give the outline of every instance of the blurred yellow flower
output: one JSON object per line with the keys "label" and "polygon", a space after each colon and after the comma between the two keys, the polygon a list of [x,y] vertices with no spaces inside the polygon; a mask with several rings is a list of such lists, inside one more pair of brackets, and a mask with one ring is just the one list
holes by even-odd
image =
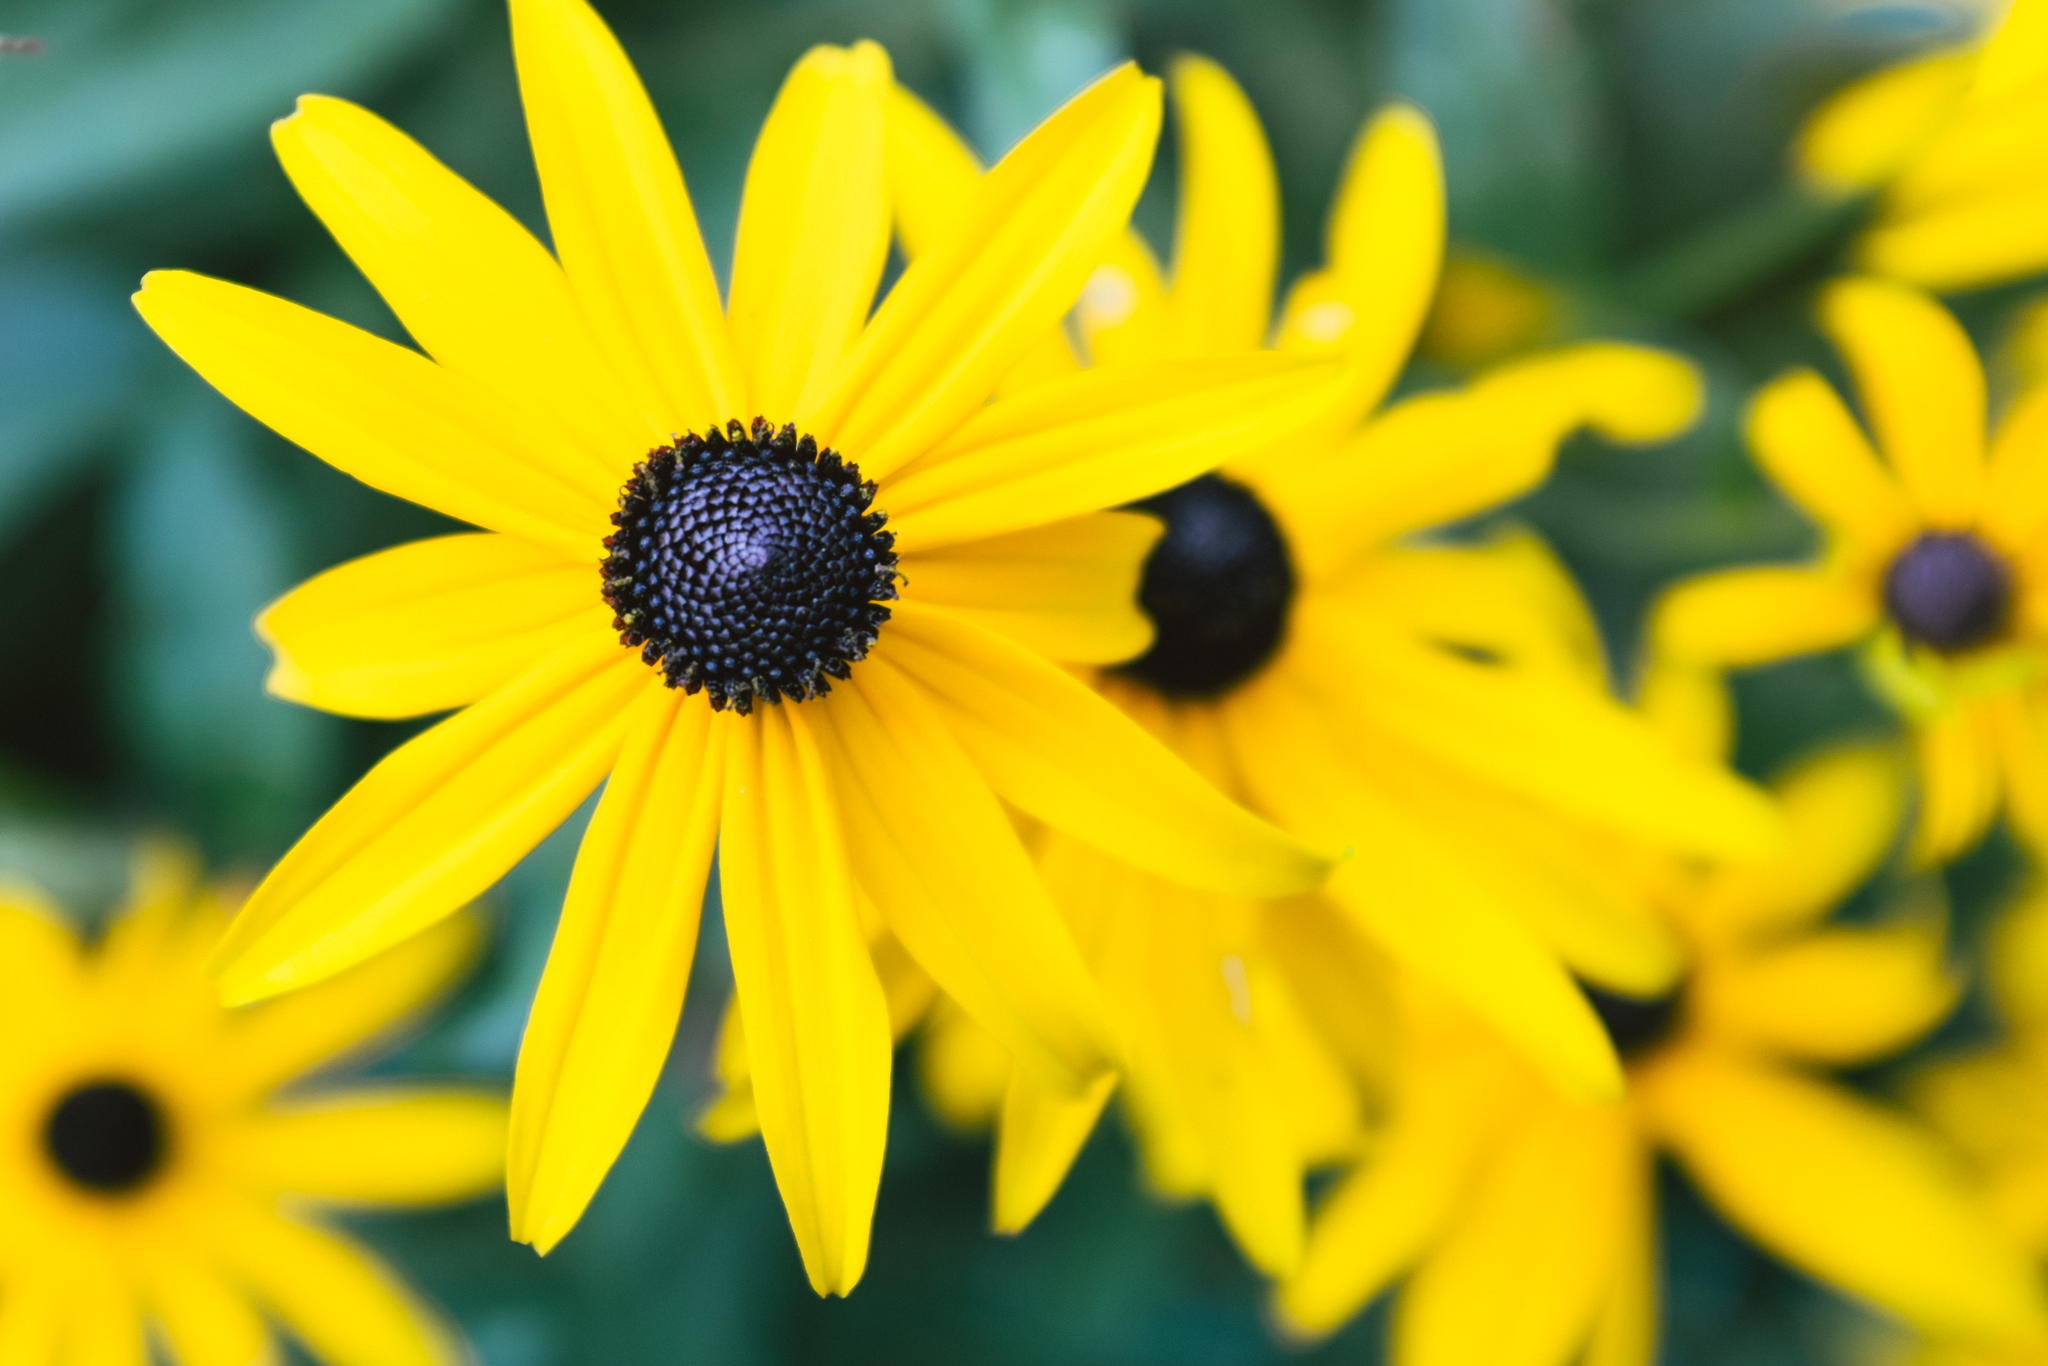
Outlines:
{"label": "blurred yellow flower", "polygon": [[273,1317],[319,1361],[357,1366],[461,1362],[467,1355],[450,1329],[367,1252],[312,1216],[321,1207],[404,1207],[443,1204],[482,1195],[501,1180],[507,1118],[501,1097],[479,1089],[372,1082],[298,1089],[293,1083],[376,1040],[443,992],[474,957],[478,927],[465,915],[291,1000],[233,1012],[220,1007],[206,963],[235,905],[225,890],[197,886],[187,857],[161,848],[140,859],[130,901],[98,945],[87,949],[39,894],[15,884],[0,890],[0,1013],[9,1043],[0,1056],[0,1362],[30,1366],[64,1362],[144,1365],[152,1337],[181,1364],[276,1361],[266,1316]]}
{"label": "blurred yellow flower", "polygon": [[1565,301],[1557,289],[1497,258],[1478,252],[1453,250],[1445,260],[1440,280],[1416,344],[1419,358],[1458,371],[1475,370],[1556,340],[1563,332]]}
{"label": "blurred yellow flower", "polygon": [[1652,631],[1658,650],[1696,664],[1749,666],[1859,642],[1872,683],[1908,718],[1917,740],[1922,797],[1915,851],[1924,859],[1943,860],[1975,843],[2003,804],[2017,830],[2035,841],[2048,840],[2048,595],[2041,576],[2048,563],[2048,386],[2029,389],[1987,430],[1987,387],[1982,365],[1961,326],[1933,300],[1903,285],[1856,278],[1831,284],[1822,299],[1821,320],[1855,383],[1867,428],[1819,374],[1803,368],[1778,378],[1759,393],[1748,412],[1748,441],[1762,470],[1820,526],[1826,545],[1815,563],[1710,571],[1674,587],[1660,605]]}
{"label": "blurred yellow flower", "polygon": [[1942,965],[1945,915],[1933,889],[1915,888],[1872,924],[1827,925],[1827,912],[1869,876],[1893,842],[1901,810],[1889,752],[1844,747],[1797,766],[1776,785],[1790,830],[1784,854],[1762,865],[1668,872],[1661,897],[1685,944],[1687,968],[1671,990],[1647,996],[1588,990],[1630,1073],[1625,1103],[1594,1105],[1559,1094],[1464,1014],[1421,996],[1410,1001],[1411,1042],[1385,1127],[1364,1159],[1317,1210],[1301,1267],[1276,1295],[1280,1321],[1304,1337],[1331,1332],[1400,1280],[1391,1333],[1395,1365],[1646,1366],[1656,1356],[1658,1265],[1653,1157],[1666,1153],[1736,1229],[1799,1270],[1911,1324],[1981,1342],[2020,1341],[2048,1324],[2026,1257],[2001,1230],[1955,1155],[1908,1117],[1817,1076],[1814,1069],[1857,1066],[1898,1051],[1938,1022],[1954,1004],[1958,984]]}
{"label": "blurred yellow flower", "polygon": [[1825,195],[1874,195],[1873,216],[1855,247],[1858,268],[1944,291],[1990,285],[2048,269],[2048,191],[2036,173],[2048,151],[2048,10],[2023,0],[1986,25],[1986,37],[1975,43],[1915,58],[1868,76],[1832,96],[1807,120],[1795,147],[1795,163],[1804,182]]}
{"label": "blurred yellow flower", "polygon": [[[1434,135],[1415,110],[1391,108],[1364,129],[1332,217],[1329,266],[1298,286],[1277,335],[1270,320],[1279,231],[1276,180],[1261,128],[1241,90],[1213,63],[1183,58],[1172,73],[1183,151],[1176,261],[1170,280],[1141,239],[1127,235],[1084,293],[1077,320],[1089,364],[1206,357],[1264,344],[1339,357],[1347,381],[1306,437],[1243,441],[1224,469],[1137,504],[1167,524],[1138,595],[1156,633],[1149,651],[1095,677],[1107,695],[1216,781],[1283,824],[1354,851],[1322,897],[1281,904],[1194,893],[1099,857],[1075,831],[1047,832],[1038,860],[1102,985],[1152,1179],[1175,1195],[1209,1195],[1254,1263],[1283,1271],[1300,1252],[1303,1172],[1352,1144],[1378,1055],[1361,1008],[1386,956],[1459,994],[1583,1094],[1612,1094],[1620,1079],[1604,1036],[1560,959],[1609,979],[1659,987],[1675,967],[1673,947],[1633,906],[1602,895],[1611,880],[1551,839],[1557,810],[1697,853],[1755,849],[1770,841],[1774,819],[1760,795],[1712,765],[1683,758],[1603,691],[1593,629],[1556,562],[1526,536],[1469,546],[1406,544],[1409,535],[1500,504],[1542,482],[1562,435],[1587,420],[1620,440],[1652,440],[1690,422],[1699,399],[1690,367],[1664,354],[1618,345],[1579,346],[1498,371],[1469,389],[1379,407],[1405,360],[1433,291],[1444,213]],[[942,1009],[927,1060],[944,1108],[969,1118],[1003,1100],[994,1210],[998,1228],[1020,1229],[1053,1193],[1112,1091],[1060,1092],[973,1040],[973,1026]],[[926,107],[899,93],[889,126],[912,261],[973,191],[974,158]],[[1032,364],[1070,370],[1081,363],[1064,343],[1045,346]],[[722,1102],[710,1123],[730,1133],[744,1121]]]}
{"label": "blurred yellow flower", "polygon": [[813,1288],[843,1294],[863,1271],[886,1131],[892,1034],[869,942],[886,931],[1051,1088],[1088,1089],[1110,1064],[1097,994],[1001,803],[1164,875],[1247,895],[1299,891],[1321,880],[1328,861],[1239,809],[1054,662],[1123,658],[1150,636],[1128,595],[1154,526],[1108,509],[1190,478],[1251,441],[1295,430],[1331,382],[1325,368],[1258,355],[1100,371],[986,401],[1026,349],[1053,327],[1128,214],[1147,172],[1160,118],[1158,84],[1127,65],[1105,76],[1021,142],[869,316],[890,243],[883,112],[891,66],[875,44],[813,49],[789,73],[754,149],[724,308],[668,140],[621,48],[583,0],[512,0],[513,36],[526,113],[560,263],[508,216],[394,128],[352,104],[309,96],[274,135],[291,180],[432,359],[267,295],[181,272],[150,275],[137,306],[176,352],[251,415],[363,481],[487,529],[408,544],[323,573],[262,615],[280,695],[347,714],[395,718],[465,708],[387,755],[272,870],[231,929],[221,955],[224,992],[242,1002],[303,986],[417,931],[494,881],[610,776],[582,845],[518,1062],[508,1176],[513,1235],[546,1252],[578,1219],[647,1103],[683,1002],[713,848],[762,1133]]}

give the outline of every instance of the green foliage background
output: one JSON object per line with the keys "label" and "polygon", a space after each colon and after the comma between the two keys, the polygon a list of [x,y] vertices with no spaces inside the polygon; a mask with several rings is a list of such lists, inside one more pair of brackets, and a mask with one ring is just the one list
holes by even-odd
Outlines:
{"label": "green foliage background", "polygon": [[[118,894],[125,840],[142,828],[185,831],[223,868],[258,869],[408,727],[344,722],[267,699],[250,615],[288,585],[343,558],[439,529],[432,515],[360,488],[239,416],[150,339],[125,299],[146,268],[186,266],[254,284],[393,334],[393,321],[291,194],[263,134],[304,90],[348,95],[391,117],[538,230],[542,226],[499,0],[0,0],[0,32],[41,38],[41,52],[0,59],[0,869],[30,873],[87,912]],[[1114,59],[1203,51],[1232,67],[1267,118],[1285,184],[1290,268],[1315,260],[1325,203],[1350,137],[1369,107],[1395,92],[1419,100],[1440,123],[1458,240],[1502,253],[1574,290],[1586,318],[1609,331],[1682,345],[1709,368],[1713,412],[1695,438],[1650,454],[1574,448],[1555,484],[1522,509],[1555,538],[1593,595],[1620,658],[1655,586],[1705,563],[1799,551],[1807,534],[1750,473],[1734,434],[1742,394],[1792,357],[1821,361],[1805,309],[1833,251],[1783,188],[1783,145],[1800,114],[1846,77],[1965,29],[1963,6],[1814,0],[610,0],[603,4],[663,110],[718,257],[725,255],[745,156],[783,70],[808,43],[872,36],[890,47],[900,75],[995,152]],[[500,1204],[421,1218],[364,1221],[364,1232],[457,1315],[491,1366],[561,1363],[1242,1363],[1287,1357],[1262,1325],[1256,1288],[1206,1210],[1163,1208],[1137,1190],[1128,1143],[1108,1125],[1039,1226],[1019,1241],[984,1234],[986,1145],[934,1127],[902,1071],[871,1272],[851,1302],[819,1303],[806,1288],[758,1144],[718,1150],[688,1136],[725,971],[714,920],[674,1063],[637,1136],[582,1227],[545,1263],[504,1239]],[[1676,1183],[1669,1183],[1669,1362],[1684,1366],[1824,1361],[1848,1311],[1740,1248]],[[492,894],[497,946],[454,1010],[383,1065],[397,1070],[507,1077],[581,818]],[[1744,682],[1743,765],[1758,772],[1824,736],[1883,724],[1844,666],[1805,663]],[[1975,917],[2011,878],[2010,857],[1995,849],[1952,876]],[[1369,1319],[1302,1361],[1375,1361],[1380,1324]],[[1988,338],[2023,291],[2004,291],[1966,309]],[[1171,175],[1149,193],[1140,218],[1164,242]]]}

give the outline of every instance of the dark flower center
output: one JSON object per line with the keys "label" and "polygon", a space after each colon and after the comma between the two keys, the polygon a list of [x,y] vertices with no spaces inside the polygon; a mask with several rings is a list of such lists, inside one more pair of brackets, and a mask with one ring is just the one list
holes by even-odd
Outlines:
{"label": "dark flower center", "polygon": [[127,1081],[109,1079],[86,1082],[65,1093],[50,1111],[43,1127],[43,1147],[52,1164],[73,1184],[97,1195],[129,1194],[161,1170],[169,1151],[168,1125],[163,1110],[148,1092]]}
{"label": "dark flower center", "polygon": [[713,708],[746,714],[757,701],[804,700],[823,693],[865,656],[890,613],[881,603],[896,597],[896,558],[883,513],[869,511],[876,490],[853,465],[786,425],[778,431],[757,417],[749,431],[737,423],[682,437],[646,456],[623,487],[602,567],[604,595],[625,645],[640,647],[646,663],[659,665],[668,686],[707,694]]}
{"label": "dark flower center", "polygon": [[1245,487],[1211,473],[1132,505],[1163,520],[1166,529],[1144,565],[1138,600],[1156,630],[1150,650],[1120,668],[1168,696],[1212,699],[1253,676],[1273,655],[1284,635],[1295,586],[1294,570],[1280,529],[1263,504]]}
{"label": "dark flower center", "polygon": [[2012,598],[2011,572],[2003,560],[1974,536],[1966,533],[1925,533],[1908,545],[1891,563],[1884,578],[1884,601],[1888,614],[1908,640],[1943,653],[1961,652],[1989,642],[2005,627]]}
{"label": "dark flower center", "polygon": [[1632,997],[1610,992],[1581,981],[1580,987],[1609,1036],[1617,1055],[1625,1065],[1652,1052],[1674,1035],[1681,1017],[1683,1000],[1682,986],[1654,997]]}

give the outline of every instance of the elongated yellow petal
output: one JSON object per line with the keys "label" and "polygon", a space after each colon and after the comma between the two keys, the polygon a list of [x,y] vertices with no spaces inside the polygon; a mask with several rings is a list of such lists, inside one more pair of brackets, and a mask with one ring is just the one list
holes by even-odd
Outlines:
{"label": "elongated yellow petal", "polygon": [[736,991],[745,1015],[750,1072],[763,1139],[812,1287],[820,1295],[848,1293],[863,1274],[882,1163],[890,1089],[890,1028],[886,1003],[861,932],[829,776],[805,714],[796,706],[774,706],[729,728],[724,815],[719,870]]}
{"label": "elongated yellow petal", "polygon": [[1796,370],[1765,385],[1752,402],[1746,417],[1747,440],[1759,466],[1782,491],[1821,525],[1864,546],[1880,549],[1903,543],[1916,523],[1913,509],[1850,412],[1828,383],[1811,370]]}
{"label": "elongated yellow petal", "polygon": [[295,114],[272,126],[273,145],[294,187],[424,350],[446,366],[488,387],[494,400],[516,414],[542,417],[577,441],[594,471],[614,467],[618,481],[644,451],[668,439],[664,414],[643,406],[651,397],[623,387],[592,337],[558,265],[518,222],[390,124],[347,100],[302,96]]}
{"label": "elongated yellow petal", "polygon": [[1774,1054],[1835,1066],[1861,1065],[1895,1053],[1927,1032],[1953,1009],[1962,988],[1959,978],[1943,964],[1947,920],[1938,906],[1879,927],[1835,928],[1728,962],[1698,982],[1692,1004],[1716,1036],[1748,1043]]}
{"label": "elongated yellow petal", "polygon": [[387,1087],[346,1091],[276,1104],[244,1123],[234,1137],[237,1178],[283,1195],[329,1203],[380,1206],[434,1205],[472,1198],[499,1185],[504,1173],[506,1109],[502,1096],[481,1090]]}
{"label": "elongated yellow petal", "polygon": [[1673,585],[1657,603],[1651,629],[1656,649],[1686,664],[1731,667],[1759,665],[1797,655],[1839,648],[1876,628],[1880,614],[1875,588],[1826,567],[1778,565],[1710,571]]}
{"label": "elongated yellow petal", "polygon": [[894,936],[946,994],[995,1035],[1038,1083],[1074,1093],[1091,1085],[1109,1065],[1107,1028],[1093,983],[1058,908],[1049,899],[1006,813],[918,686],[882,657],[862,662],[853,681],[837,687],[824,708],[836,746],[829,750],[855,878],[871,898]]}
{"label": "elongated yellow petal", "polygon": [[1280,211],[1277,175],[1263,130],[1247,96],[1222,67],[1204,58],[1184,55],[1173,62],[1168,85],[1174,104],[1180,141],[1179,203],[1170,298],[1179,343],[1193,355],[1257,349],[1267,338],[1279,253]]}
{"label": "elongated yellow petal", "polygon": [[0,994],[0,1020],[14,1027],[33,1028],[46,1017],[46,1012],[74,991],[82,964],[79,941],[57,908],[41,893],[11,879],[0,882],[0,962],[7,963],[8,989]]}
{"label": "elongated yellow petal", "polygon": [[246,1093],[262,1093],[344,1056],[373,1047],[447,991],[474,962],[484,941],[480,921],[475,914],[457,913],[356,967],[302,989],[235,1013],[229,1019],[217,1065]]}
{"label": "elongated yellow petal", "polygon": [[1831,285],[1822,298],[1821,321],[1854,376],[1878,445],[1925,519],[1940,527],[1967,527],[1982,505],[1987,402],[1983,369],[1965,331],[1938,302],[1906,286],[1870,279],[1851,279]]}
{"label": "elongated yellow petal", "polygon": [[729,320],[734,345],[747,377],[750,411],[815,432],[812,419],[866,319],[889,247],[889,208],[883,161],[883,101],[891,80],[888,58],[876,44],[862,43],[850,49],[815,46],[796,64],[786,78],[757,142],[746,179],[734,254]]}
{"label": "elongated yellow petal", "polygon": [[186,272],[156,271],[147,276],[133,301],[141,315],[175,353],[237,406],[287,439],[366,484],[479,526],[524,537],[581,559],[595,558],[615,488],[596,485],[549,438],[545,423],[523,428],[484,388],[402,347],[270,295]]}
{"label": "elongated yellow petal", "polygon": [[504,535],[466,534],[418,541],[356,559],[316,576],[262,611],[255,628],[276,657],[266,685],[277,697],[349,715],[397,719],[465,705],[509,682],[607,615],[590,564],[571,562],[552,549]]}
{"label": "elongated yellow petal", "polygon": [[2048,520],[2048,385],[2025,391],[2004,414],[1994,435],[1988,470],[1984,525],[1988,534],[2009,551],[2023,552],[2034,543]]}
{"label": "elongated yellow petal", "polygon": [[831,394],[804,413],[807,429],[858,463],[867,478],[884,478],[935,444],[978,407],[1029,347],[1041,341],[1071,304],[1109,239],[1121,229],[1142,186],[1158,130],[1161,102],[1157,84],[1127,65],[1107,75],[1052,116],[979,182],[972,207],[960,216],[944,240],[919,253],[890,292],[849,357]]}
{"label": "elongated yellow petal", "polygon": [[1152,642],[1153,628],[1135,601],[1144,560],[1164,529],[1157,519],[1141,514],[1099,511],[1023,531],[963,543],[924,554],[906,553],[899,564],[908,591],[920,601],[943,607],[1003,633],[1048,658],[1069,663],[1115,663],[1142,653]]}
{"label": "elongated yellow petal", "polygon": [[1877,187],[1893,176],[1957,108],[1976,70],[1975,53],[1944,52],[1902,63],[1854,83],[1831,97],[1805,122],[1794,150],[1796,165],[1808,183],[1830,194],[1852,194]]}
{"label": "elongated yellow petal", "polygon": [[1212,470],[1249,443],[1282,440],[1306,427],[1328,402],[1331,369],[1263,352],[1236,357],[1153,362],[1121,367],[1101,367],[1025,390],[987,406],[881,496],[906,553],[951,546],[1133,501]]}
{"label": "elongated yellow petal", "polygon": [[1301,1264],[1280,1286],[1275,1301],[1277,1316],[1290,1335],[1317,1339],[1341,1327],[1419,1259],[1440,1235],[1459,1195],[1467,1188],[1481,1145],[1497,1118],[1500,1079],[1495,1070],[1468,1066],[1434,1067],[1425,1083],[1403,1089],[1372,1157],[1346,1176],[1315,1211]]}
{"label": "elongated yellow petal", "polygon": [[1919,779],[1919,808],[1910,850],[1915,861],[1924,865],[1943,862],[1974,846],[1982,838],[1996,815],[2001,795],[2000,768],[1993,714],[1986,708],[1965,703],[1919,722],[1914,733]]}
{"label": "elongated yellow petal", "polygon": [[1620,1165],[1621,1210],[1616,1217],[1616,1255],[1606,1299],[1593,1328],[1582,1366],[1654,1366],[1658,1338],[1660,1254],[1656,1228],[1656,1191],[1648,1152],[1642,1134],[1630,1133]]}
{"label": "elongated yellow petal", "polygon": [[1302,658],[1313,660],[1316,677],[1346,679],[1381,726],[1463,771],[1607,826],[1692,851],[1743,856],[1767,852],[1780,837],[1776,814],[1761,792],[1722,768],[1681,754],[1642,718],[1596,691],[1471,661],[1451,652],[1368,631],[1356,617],[1312,600],[1297,607],[1293,629]]}
{"label": "elongated yellow petal", "polygon": [[512,1235],[546,1253],[575,1225],[633,1128],[661,1071],[681,1013],[721,811],[722,752],[713,735],[717,721],[702,699],[655,687],[643,694],[629,723],[632,728],[579,850],[553,947],[529,1016],[515,1080],[507,1185]]}
{"label": "elongated yellow petal", "polygon": [[224,938],[218,957],[222,995],[232,1003],[246,1003],[329,976],[425,928],[489,886],[582,802],[617,755],[629,701],[653,683],[645,666],[610,640],[596,637],[392,751],[313,826],[261,882]]}
{"label": "elongated yellow petal", "polygon": [[1046,1088],[1022,1073],[1013,1072],[1003,1093],[998,1124],[992,1206],[992,1227],[1001,1234],[1021,1233],[1053,1197],[1096,1124],[1117,1082],[1114,1073],[1098,1077],[1078,1094]]}
{"label": "elongated yellow petal", "polygon": [[1329,862],[1219,794],[1156,740],[1072,676],[997,634],[951,614],[906,603],[899,606],[882,650],[925,689],[958,739],[1002,797],[1048,825],[1171,882],[1244,895],[1277,895],[1306,889],[1322,879]]}
{"label": "elongated yellow petal", "polygon": [[[148,1257],[136,1270],[146,1310],[179,1366],[275,1366],[281,1359],[268,1328],[247,1295],[203,1259],[185,1248]],[[37,1357],[8,1354],[4,1331],[0,1331],[0,1361],[10,1366],[30,1366],[55,1359],[53,1354]]]}
{"label": "elongated yellow petal", "polygon": [[685,184],[657,115],[622,48],[585,0],[512,0],[513,43],[526,119],[554,243],[575,300],[613,367],[670,423],[688,427],[712,418],[751,417],[721,313],[719,294]]}
{"label": "elongated yellow petal", "polygon": [[1326,712],[1277,679],[1259,688],[1256,709],[1232,709],[1233,749],[1250,793],[1266,808],[1320,837],[1349,841],[1352,855],[1332,875],[1325,892],[1367,937],[1398,963],[1442,988],[1500,1029],[1575,1093],[1595,1098],[1619,1094],[1622,1079],[1609,1039],[1561,962],[1521,917],[1517,905],[1471,872],[1455,840],[1420,821],[1372,784],[1368,773],[1331,745],[1341,728]]}
{"label": "elongated yellow petal", "polygon": [[1972,289],[2038,273],[2048,262],[2048,228],[2044,228],[2048,197],[2027,180],[2002,184],[1990,193],[1872,228],[1857,243],[1856,259],[1861,268],[1942,292]]}
{"label": "elongated yellow petal", "polygon": [[1749,1235],[1801,1269],[1931,1333],[2017,1342],[2048,1328],[2031,1266],[1999,1230],[1953,1159],[1916,1126],[1842,1090],[1763,1064],[1696,1048],[1666,1056],[1645,1084],[1645,1099],[1667,1144],[1714,1205]]}
{"label": "elongated yellow petal", "polygon": [[907,257],[914,258],[945,240],[972,206],[984,167],[972,149],[935,110],[900,85],[891,87],[884,104],[887,172],[896,231]]}
{"label": "elongated yellow petal", "polygon": [[337,1366],[455,1366],[465,1355],[451,1331],[392,1274],[355,1243],[311,1224],[252,1209],[217,1212],[209,1231],[229,1271],[319,1359]]}
{"label": "elongated yellow petal", "polygon": [[943,1122],[965,1132],[980,1132],[993,1125],[1000,1111],[1014,1068],[1010,1053],[1002,1044],[964,1012],[941,995],[919,1033],[916,1060],[918,1079],[927,1101]]}
{"label": "elongated yellow petal", "polygon": [[1347,404],[1333,421],[1356,421],[1380,402],[1405,363],[1428,311],[1442,265],[1446,225],[1443,174],[1436,135],[1426,116],[1413,106],[1395,104],[1368,120],[1352,150],[1327,227],[1327,259],[1350,322],[1342,338],[1347,374]]}
{"label": "elongated yellow petal", "polygon": [[1770,859],[1718,869],[1702,886],[1688,921],[1697,934],[1726,938],[1769,939],[1822,920],[1875,871],[1898,837],[1905,806],[1905,772],[1899,755],[1887,747],[1866,744],[1837,746],[1794,765],[1771,784],[1787,833],[1781,850]]}
{"label": "elongated yellow petal", "polygon": [[1403,1366],[1561,1366],[1581,1347],[1615,1278],[1620,1214],[1632,1195],[1623,1186],[1642,1175],[1628,1164],[1628,1112],[1554,1105],[1534,1111],[1509,1137],[1470,1192],[1469,1203],[1410,1280],[1399,1301],[1393,1324],[1391,1356]]}

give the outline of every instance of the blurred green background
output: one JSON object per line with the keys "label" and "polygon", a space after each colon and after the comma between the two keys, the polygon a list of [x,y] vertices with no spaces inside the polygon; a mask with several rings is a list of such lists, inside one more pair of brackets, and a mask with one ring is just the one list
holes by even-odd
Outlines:
{"label": "blurred green background", "polygon": [[[408,727],[344,722],[267,699],[250,616],[283,588],[343,558],[439,529],[433,515],[358,487],[239,416],[148,336],[126,299],[145,269],[179,265],[255,284],[392,335],[392,320],[293,196],[268,151],[264,129],[305,90],[349,96],[392,118],[539,231],[542,224],[499,0],[0,0],[0,34],[35,36],[41,50],[0,57],[0,868],[30,873],[88,912],[116,896],[126,838],[145,827],[188,832],[220,867],[259,868]],[[1093,75],[1128,54],[1155,70],[1186,49],[1223,59],[1266,117],[1285,184],[1289,270],[1314,262],[1327,196],[1352,133],[1375,102],[1397,93],[1424,104],[1444,135],[1455,236],[1553,280],[1602,329],[1681,345],[1709,368],[1713,412],[1694,438],[1646,455],[1575,446],[1556,482],[1522,509],[1556,540],[1593,595],[1620,660],[1656,586],[1705,563],[1798,552],[1807,534],[1764,490],[1739,452],[1734,425],[1744,391],[1790,359],[1822,360],[1804,313],[1833,249],[1823,241],[1758,252],[1712,291],[1658,263],[1734,218],[1784,211],[1783,148],[1800,115],[1847,77],[1969,29],[1972,5],[1801,0],[612,0],[602,4],[662,108],[717,256],[725,254],[745,156],[783,70],[807,44],[872,36],[890,47],[900,76],[996,152]],[[986,1143],[936,1128],[902,1073],[870,1274],[850,1302],[819,1303],[806,1287],[758,1144],[718,1150],[689,1136],[726,969],[714,922],[670,1076],[583,1226],[545,1263],[504,1239],[501,1206],[364,1223],[364,1232],[457,1315],[491,1366],[600,1362],[1235,1363],[1288,1358],[1261,1322],[1258,1290],[1205,1209],[1166,1209],[1138,1192],[1124,1136],[1107,1125],[1039,1226],[1019,1241],[985,1235]],[[1762,1365],[1823,1360],[1848,1311],[1747,1252],[1674,1183],[1670,1194],[1668,1362]],[[497,948],[458,1006],[384,1067],[507,1077],[581,817],[492,894]],[[1883,724],[1844,665],[1778,668],[1744,682],[1743,766],[1762,772],[1817,737]],[[1951,875],[1972,924],[2014,873],[1997,847]],[[1374,1361],[1380,1325],[1370,1319],[1300,1361]],[[1991,339],[2024,290],[1970,300],[1967,315]],[[1163,244],[1171,206],[1170,170],[1149,191],[1140,219]]]}

